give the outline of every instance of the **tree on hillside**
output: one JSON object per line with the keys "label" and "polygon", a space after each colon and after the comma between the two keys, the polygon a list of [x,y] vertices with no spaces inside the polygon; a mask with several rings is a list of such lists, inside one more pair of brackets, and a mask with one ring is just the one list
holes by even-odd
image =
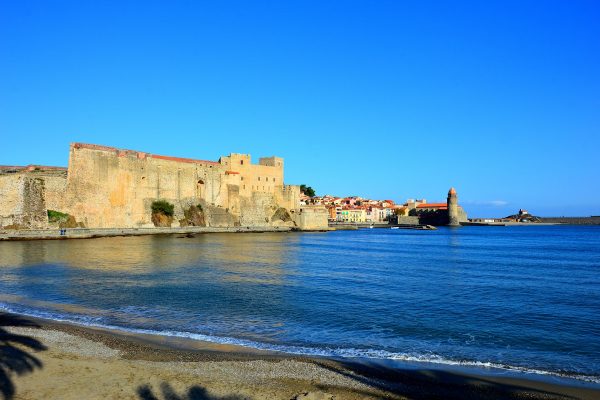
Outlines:
{"label": "tree on hillside", "polygon": [[316,194],[313,188],[304,184],[301,184],[300,187],[301,192],[310,197],[314,197]]}
{"label": "tree on hillside", "polygon": [[399,207],[401,208],[397,208],[394,210],[394,214],[397,215],[404,215],[406,211],[406,207]]}

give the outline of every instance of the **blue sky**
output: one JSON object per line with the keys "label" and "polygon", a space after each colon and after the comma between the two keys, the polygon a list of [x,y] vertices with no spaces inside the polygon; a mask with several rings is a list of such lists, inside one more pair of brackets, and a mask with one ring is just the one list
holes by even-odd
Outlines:
{"label": "blue sky", "polygon": [[0,164],[28,164],[67,165],[69,142],[80,141],[192,158],[213,159],[231,152],[251,153],[254,158],[273,154],[286,158],[286,183],[313,185],[318,194],[357,195],[403,201],[411,196],[443,201],[449,187],[454,185],[469,216],[503,216],[523,207],[538,215],[599,215],[600,81],[600,1],[500,1],[494,2],[376,1],[277,1],[229,2],[171,1],[41,2],[0,0]]}

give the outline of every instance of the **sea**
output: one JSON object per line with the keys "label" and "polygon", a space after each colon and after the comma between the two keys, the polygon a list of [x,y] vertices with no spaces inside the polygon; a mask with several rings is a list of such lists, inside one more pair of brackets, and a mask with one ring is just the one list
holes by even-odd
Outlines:
{"label": "sea", "polygon": [[192,237],[173,235],[104,238],[80,240],[0,242],[0,310],[95,327],[221,343],[297,354],[490,368],[529,374],[567,377],[600,384],[600,226],[510,226],[506,227],[442,227],[434,231],[371,229],[317,233],[269,233],[199,234]]}

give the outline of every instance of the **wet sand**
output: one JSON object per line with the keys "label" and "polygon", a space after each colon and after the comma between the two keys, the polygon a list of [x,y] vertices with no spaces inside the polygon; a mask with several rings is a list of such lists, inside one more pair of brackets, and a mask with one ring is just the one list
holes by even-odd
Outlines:
{"label": "wet sand", "polygon": [[[465,399],[474,398],[497,399],[600,399],[600,390],[584,385],[557,384],[549,381],[545,381],[474,374],[445,369],[393,368],[384,364],[365,361],[354,362],[313,357],[303,357],[279,353],[254,350],[241,347],[147,335],[136,335],[115,331],[83,327],[43,320],[4,315],[0,329],[4,329],[6,334],[38,340],[46,349],[37,351],[25,341],[15,341],[14,347],[23,350],[40,363],[29,361],[30,367],[22,370],[20,375],[13,372],[3,377],[2,370],[6,371],[22,354],[1,350],[0,355],[0,397],[7,385],[12,385],[15,399],[195,399],[229,400],[248,399]],[[12,345],[0,342],[4,348]]]}

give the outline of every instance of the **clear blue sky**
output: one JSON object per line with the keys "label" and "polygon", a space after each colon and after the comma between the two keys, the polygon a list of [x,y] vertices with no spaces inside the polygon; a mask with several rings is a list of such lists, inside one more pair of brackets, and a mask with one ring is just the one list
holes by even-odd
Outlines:
{"label": "clear blue sky", "polygon": [[286,159],[286,183],[313,185],[318,194],[355,195],[404,201],[408,197],[426,197],[429,201],[444,200],[449,186],[454,186],[470,216],[503,216],[523,207],[538,215],[600,215],[600,1],[439,1],[237,1],[138,1],[0,1],[0,164],[28,164],[67,165],[69,142],[80,141],[192,158],[213,159],[231,152],[251,153],[255,157],[278,154]]}

